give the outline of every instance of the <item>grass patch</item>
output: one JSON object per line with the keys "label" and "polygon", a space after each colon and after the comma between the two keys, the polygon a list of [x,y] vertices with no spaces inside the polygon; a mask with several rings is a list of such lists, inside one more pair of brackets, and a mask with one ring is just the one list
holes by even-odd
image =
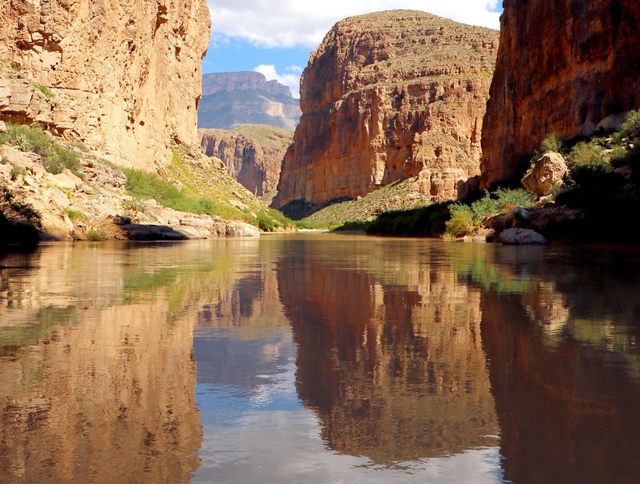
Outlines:
{"label": "grass patch", "polygon": [[33,87],[43,93],[46,97],[51,98],[53,98],[55,95],[49,88],[32,80],[28,78],[27,79],[28,83]]}
{"label": "grass patch", "polygon": [[86,233],[87,240],[92,241],[100,241],[104,240],[103,238],[96,229],[91,229]]}
{"label": "grass patch", "polygon": [[66,168],[80,178],[84,177],[81,168],[79,153],[59,143],[51,136],[46,133],[41,127],[37,126],[30,127],[9,123],[7,123],[7,133],[0,133],[0,144],[8,144],[17,147],[23,151],[34,152],[42,157],[42,162],[46,170],[53,174],[59,174]]}
{"label": "grass patch", "polygon": [[84,215],[81,211],[75,210],[69,208],[65,208],[64,211],[71,221],[81,221],[85,219]]}

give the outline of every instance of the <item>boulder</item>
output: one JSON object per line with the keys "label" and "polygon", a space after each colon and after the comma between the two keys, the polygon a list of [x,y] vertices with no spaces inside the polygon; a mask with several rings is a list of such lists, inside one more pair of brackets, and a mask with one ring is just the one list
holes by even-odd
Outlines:
{"label": "boulder", "polygon": [[7,127],[5,122],[1,120],[0,121],[0,133],[4,133],[7,132]]}
{"label": "boulder", "polygon": [[257,227],[251,225],[244,222],[237,221],[227,222],[227,231],[226,235],[230,237],[259,237],[260,233]]}
{"label": "boulder", "polygon": [[536,161],[535,165],[525,176],[522,180],[522,184],[528,191],[540,196],[546,195],[552,190],[554,186],[561,184],[564,177],[568,171],[567,165],[563,157],[559,153],[548,152]]}
{"label": "boulder", "polygon": [[615,114],[611,114],[600,121],[596,127],[596,132],[601,130],[607,133],[611,133],[616,132],[621,130],[622,125],[626,119],[626,113],[619,113]]}
{"label": "boulder", "polygon": [[498,238],[499,242],[506,245],[547,245],[548,243],[542,235],[530,229],[515,228],[511,228],[503,231]]}

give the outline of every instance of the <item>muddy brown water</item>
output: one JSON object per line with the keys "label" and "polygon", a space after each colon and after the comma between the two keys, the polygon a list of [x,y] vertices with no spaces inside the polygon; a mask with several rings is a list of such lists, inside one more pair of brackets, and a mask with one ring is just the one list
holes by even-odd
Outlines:
{"label": "muddy brown water", "polygon": [[640,416],[640,250],[620,248],[518,247],[323,234],[264,236],[259,240],[220,240],[169,244],[105,243],[49,244],[32,254],[7,255],[0,259],[0,483],[296,483],[549,483],[640,482]]}

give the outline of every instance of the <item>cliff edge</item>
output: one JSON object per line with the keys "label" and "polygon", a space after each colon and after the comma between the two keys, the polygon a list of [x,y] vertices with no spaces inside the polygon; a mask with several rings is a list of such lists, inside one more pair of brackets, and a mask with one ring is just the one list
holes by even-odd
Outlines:
{"label": "cliff edge", "polygon": [[456,198],[458,182],[479,173],[481,128],[498,46],[498,31],[465,25],[419,11],[395,10],[348,18],[337,23],[312,54],[301,80],[301,120],[283,163],[281,176],[273,206],[292,216],[305,215],[335,200],[356,198],[395,181],[419,175],[415,189],[437,200]]}
{"label": "cliff edge", "polygon": [[609,115],[640,107],[640,14],[637,3],[632,0],[599,0],[588,2],[561,0],[557,2],[505,0],[501,23],[500,48],[482,133],[482,187],[520,175],[519,160],[538,148],[545,137],[554,133],[559,139],[593,135],[599,122]]}
{"label": "cliff edge", "polygon": [[[50,0],[44,3],[26,0],[11,0],[0,3],[0,58],[23,73],[32,83],[48,93],[53,100],[48,111],[29,108],[30,98],[22,99],[18,109],[0,105],[3,120],[24,124],[39,123],[51,131],[68,139],[81,141],[90,148],[102,152],[118,164],[149,169],[155,164],[164,165],[171,159],[170,142],[175,137],[190,144],[196,142],[196,120],[198,101],[201,95],[201,63],[209,42],[210,19],[205,0],[175,3],[162,0],[147,2],[122,2],[114,0]],[[0,93],[11,88],[0,84]]]}

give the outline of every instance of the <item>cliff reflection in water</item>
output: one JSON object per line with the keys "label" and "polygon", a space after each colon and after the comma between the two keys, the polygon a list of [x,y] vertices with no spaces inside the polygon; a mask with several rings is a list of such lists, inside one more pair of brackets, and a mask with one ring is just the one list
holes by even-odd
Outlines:
{"label": "cliff reflection in water", "polygon": [[[98,248],[85,244],[73,245],[57,244],[30,256],[12,256],[0,261],[0,331],[0,482],[151,482],[188,482],[198,465],[197,453],[203,437],[194,398],[195,364],[192,355],[192,337],[199,302],[211,301],[234,269],[223,260],[205,263],[208,253],[190,249],[191,261],[184,261],[181,247],[102,245]],[[200,264],[196,269],[190,265],[195,259]]]}
{"label": "cliff reflection in water", "polygon": [[490,362],[490,378],[501,430],[501,451],[505,478],[515,483],[563,482],[568,483],[639,482],[640,462],[637,457],[640,446],[640,415],[637,410],[640,399],[640,349],[637,344],[640,333],[640,287],[638,254],[634,251],[617,251],[609,255],[587,249],[536,250],[517,250],[502,248],[492,256],[484,251],[476,255],[476,267],[460,271],[483,287],[481,328],[484,348]]}
{"label": "cliff reflection in water", "polygon": [[423,458],[447,456],[478,447],[495,446],[498,431],[480,333],[480,290],[459,282],[455,272],[407,248],[419,248],[400,242],[395,248],[392,242],[359,248],[354,244],[313,245],[303,242],[291,242],[285,252],[290,255],[278,262],[278,279],[286,315],[290,320],[298,347],[296,388],[304,404],[317,412],[322,428],[322,436],[331,448],[345,454],[368,457],[373,463],[389,465]]}

